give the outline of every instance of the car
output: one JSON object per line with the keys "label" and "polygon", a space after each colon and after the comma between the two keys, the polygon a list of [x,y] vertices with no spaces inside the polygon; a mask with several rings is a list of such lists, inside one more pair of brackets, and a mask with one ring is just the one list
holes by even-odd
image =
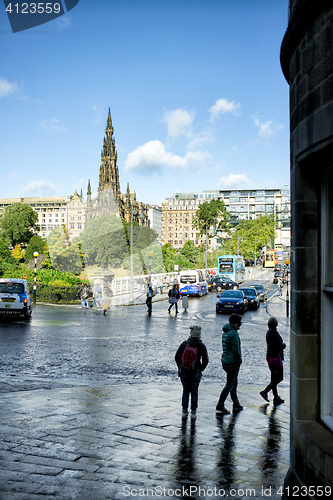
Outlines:
{"label": "car", "polygon": [[242,287],[238,290],[244,291],[243,292],[245,296],[248,300],[248,308],[251,309],[249,308],[256,310],[260,307],[260,300],[256,290],[254,287]]}
{"label": "car", "polygon": [[279,280],[282,280],[283,283],[285,280],[284,272],[282,271],[277,271],[274,273],[273,282],[275,284],[277,284]]}
{"label": "car", "polygon": [[29,319],[32,313],[32,303],[27,280],[23,279],[18,279],[0,278],[0,315],[7,316],[22,316],[26,319]]}
{"label": "car", "polygon": [[225,290],[222,294],[217,296],[218,299],[216,305],[216,312],[217,314],[225,312],[237,312],[243,315],[248,309],[248,301],[242,290]]}
{"label": "car", "polygon": [[282,271],[282,265],[280,264],[276,264],[274,268],[274,272],[278,271]]}
{"label": "car", "polygon": [[239,287],[238,283],[237,283],[226,276],[214,276],[208,280],[208,291],[217,290],[219,293],[222,289],[227,290],[232,289],[236,291]]}
{"label": "car", "polygon": [[266,299],[267,301],[268,295],[267,289],[263,286],[265,285],[256,284],[254,285],[250,285],[250,287],[254,287],[256,290],[259,297],[259,299],[261,302],[265,302]]}

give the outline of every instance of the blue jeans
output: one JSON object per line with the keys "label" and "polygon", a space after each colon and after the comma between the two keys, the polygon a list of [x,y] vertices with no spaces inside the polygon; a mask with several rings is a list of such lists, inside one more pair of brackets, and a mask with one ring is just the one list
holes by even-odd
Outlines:
{"label": "blue jeans", "polygon": [[81,307],[83,308],[88,307],[88,303],[87,299],[86,299],[81,296],[80,299],[81,297]]}
{"label": "blue jeans", "polygon": [[194,411],[197,409],[198,403],[198,389],[201,378],[201,373],[200,369],[196,369],[192,371],[188,371],[181,369],[180,372],[180,376],[183,387],[182,406],[183,410],[187,410],[189,403],[189,397],[191,393],[191,410]]}

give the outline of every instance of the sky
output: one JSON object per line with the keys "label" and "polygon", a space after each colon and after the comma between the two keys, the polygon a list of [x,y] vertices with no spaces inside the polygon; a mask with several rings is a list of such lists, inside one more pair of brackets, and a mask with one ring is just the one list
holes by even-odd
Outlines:
{"label": "sky", "polygon": [[73,195],[76,190],[86,195],[89,178],[93,193],[97,191],[101,153],[108,111],[110,107],[118,158],[121,191],[125,193],[128,182],[141,202],[160,205],[164,199],[178,192],[199,192],[211,190],[278,188],[289,183],[289,89],[280,67],[280,47],[288,22],[288,0],[120,0],[80,0],[76,7],[54,21],[17,33],[12,33],[3,2],[0,3],[0,198]]}

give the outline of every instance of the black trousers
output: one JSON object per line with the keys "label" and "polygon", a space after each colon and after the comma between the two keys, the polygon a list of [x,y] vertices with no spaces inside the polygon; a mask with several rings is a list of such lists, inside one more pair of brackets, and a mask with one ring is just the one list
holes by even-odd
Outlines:
{"label": "black trousers", "polygon": [[237,394],[238,376],[240,365],[238,364],[232,364],[222,363],[222,366],[227,375],[226,383],[220,395],[218,405],[224,406],[225,401],[230,392],[230,395],[234,405],[239,405],[239,402]]}

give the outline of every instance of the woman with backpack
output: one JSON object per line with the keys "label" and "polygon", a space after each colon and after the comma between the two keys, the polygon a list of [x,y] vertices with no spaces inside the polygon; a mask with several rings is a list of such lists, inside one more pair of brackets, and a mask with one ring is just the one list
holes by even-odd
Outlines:
{"label": "woman with backpack", "polygon": [[171,309],[173,305],[175,305],[176,313],[177,315],[178,313],[178,307],[177,303],[180,297],[179,291],[178,284],[174,284],[172,289],[170,289],[168,294],[169,296],[169,303],[170,305],[168,309],[169,314],[171,313]]}
{"label": "woman with backpack", "polygon": [[195,325],[190,327],[190,337],[179,346],[175,356],[175,360],[178,367],[178,374],[181,380],[183,386],[182,403],[182,418],[186,418],[188,414],[189,397],[191,393],[191,419],[196,420],[196,412],[198,404],[198,389],[202,373],[205,369],[209,361],[207,349],[205,345],[201,340],[201,327]]}

